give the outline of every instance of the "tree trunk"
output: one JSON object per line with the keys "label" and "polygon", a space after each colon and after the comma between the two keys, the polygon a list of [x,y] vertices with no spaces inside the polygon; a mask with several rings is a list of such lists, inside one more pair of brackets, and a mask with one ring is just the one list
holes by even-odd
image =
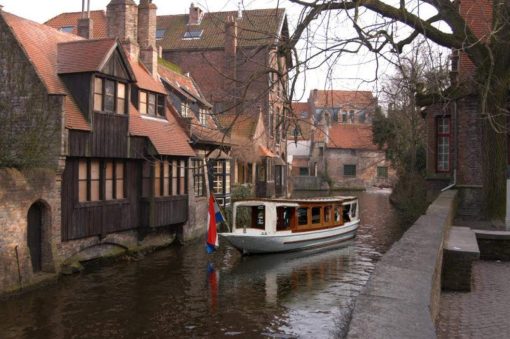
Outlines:
{"label": "tree trunk", "polygon": [[488,101],[486,107],[487,114],[483,118],[482,154],[483,154],[482,164],[483,172],[483,195],[485,206],[485,215],[491,219],[495,219],[504,220],[506,212],[506,178],[508,158],[507,139],[507,117],[501,108],[506,106],[507,97],[506,93],[496,90]]}

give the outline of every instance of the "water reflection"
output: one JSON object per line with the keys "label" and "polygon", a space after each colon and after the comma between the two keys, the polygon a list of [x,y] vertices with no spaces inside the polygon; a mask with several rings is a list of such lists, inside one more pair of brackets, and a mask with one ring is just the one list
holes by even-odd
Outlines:
{"label": "water reflection", "polygon": [[389,205],[386,194],[359,194],[362,211],[358,238],[347,246],[268,256],[242,257],[232,247],[224,246],[213,255],[206,255],[203,242],[183,247],[174,247],[151,255],[140,261],[119,263],[114,265],[89,268],[85,274],[65,278],[58,284],[0,303],[0,338],[24,338],[49,337],[53,338],[82,337],[100,338],[201,337],[335,337],[347,318],[353,301],[367,280],[379,257],[403,232],[396,215]]}

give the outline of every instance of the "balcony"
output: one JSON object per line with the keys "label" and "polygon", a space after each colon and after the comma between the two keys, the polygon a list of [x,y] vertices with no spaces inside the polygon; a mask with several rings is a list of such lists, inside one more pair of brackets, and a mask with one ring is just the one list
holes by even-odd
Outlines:
{"label": "balcony", "polygon": [[140,221],[141,227],[157,227],[166,226],[185,223],[188,218],[188,195],[179,195],[177,196],[158,197],[148,198],[142,198],[141,203]]}

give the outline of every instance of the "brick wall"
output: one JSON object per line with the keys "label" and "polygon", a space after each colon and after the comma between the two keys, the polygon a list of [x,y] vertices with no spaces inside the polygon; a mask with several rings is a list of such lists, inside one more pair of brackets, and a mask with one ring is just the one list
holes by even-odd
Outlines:
{"label": "brick wall", "polygon": [[[56,244],[60,238],[60,183],[54,172],[46,170],[36,170],[26,171],[22,173],[13,169],[0,169],[0,293],[19,288],[20,280],[23,286],[29,285],[34,278],[29,248],[27,241],[27,214],[31,206],[38,201],[42,206],[42,237],[41,241],[42,257],[42,272],[55,272],[55,261],[57,254]],[[18,260],[15,254],[17,248]],[[18,261],[19,263],[19,275],[18,272]]]}
{"label": "brick wall", "polygon": [[[325,157],[327,165],[327,171],[330,177],[334,182],[335,186],[340,187],[362,187],[367,188],[373,186],[391,186],[395,181],[395,171],[390,167],[390,163],[386,160],[384,151],[371,151],[359,150],[337,149],[325,149]],[[351,164],[356,165],[356,177],[348,177],[344,176],[344,164]],[[377,166],[384,166],[388,167],[388,178],[386,179],[377,177]]]}

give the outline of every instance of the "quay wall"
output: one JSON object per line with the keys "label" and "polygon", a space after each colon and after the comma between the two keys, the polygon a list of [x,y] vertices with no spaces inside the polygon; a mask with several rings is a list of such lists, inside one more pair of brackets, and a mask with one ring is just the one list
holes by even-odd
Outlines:
{"label": "quay wall", "polygon": [[425,215],[421,216],[402,237],[380,260],[361,294],[357,297],[347,337],[356,338],[436,338],[435,323],[438,314],[441,289],[441,274],[443,255],[443,245],[444,239],[455,215],[457,204],[457,193],[454,189],[442,193],[428,208]]}

